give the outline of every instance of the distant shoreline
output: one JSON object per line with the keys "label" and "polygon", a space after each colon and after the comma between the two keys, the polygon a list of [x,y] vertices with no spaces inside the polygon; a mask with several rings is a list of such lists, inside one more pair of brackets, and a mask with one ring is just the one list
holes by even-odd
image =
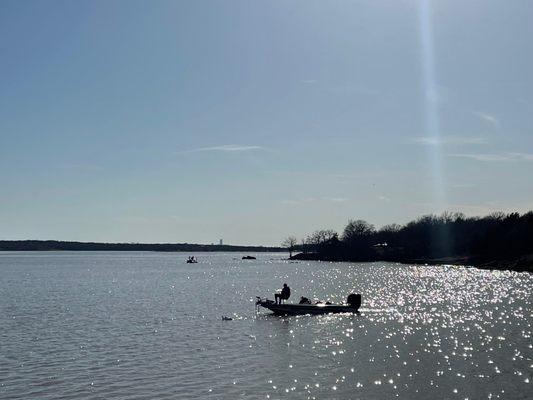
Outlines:
{"label": "distant shoreline", "polygon": [[256,246],[220,245],[191,244],[187,243],[107,243],[46,240],[32,240],[10,241],[5,240],[0,242],[0,251],[144,251],[167,252],[266,252],[286,252],[286,249],[279,247]]}

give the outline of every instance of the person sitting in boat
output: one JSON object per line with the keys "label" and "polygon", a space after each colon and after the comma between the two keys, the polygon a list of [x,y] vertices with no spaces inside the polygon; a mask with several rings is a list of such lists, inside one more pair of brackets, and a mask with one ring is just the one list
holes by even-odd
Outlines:
{"label": "person sitting in boat", "polygon": [[290,296],[290,287],[285,283],[284,283],[280,293],[275,293],[275,300],[276,304],[282,304],[282,300],[287,300]]}
{"label": "person sitting in boat", "polygon": [[299,304],[312,304],[311,301],[311,300],[306,297],[302,296],[299,302]]}

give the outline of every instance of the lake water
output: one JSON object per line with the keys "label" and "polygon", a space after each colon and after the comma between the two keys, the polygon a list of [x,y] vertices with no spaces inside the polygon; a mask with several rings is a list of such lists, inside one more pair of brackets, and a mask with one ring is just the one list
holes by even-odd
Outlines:
{"label": "lake water", "polygon": [[[199,264],[185,264],[188,254],[136,252],[36,252],[28,253],[0,253],[0,399],[267,399],[425,399],[429,398],[470,399],[531,399],[533,378],[532,301],[533,274],[489,271],[456,267],[410,266],[387,263],[354,263],[286,262],[281,254],[257,254],[257,260],[242,261],[239,254],[196,254]],[[306,316],[281,318],[254,312],[255,295],[270,295],[286,281],[292,288],[291,302],[303,295],[341,303],[351,291],[363,293],[363,309],[359,315]],[[224,322],[221,316],[234,318]]]}

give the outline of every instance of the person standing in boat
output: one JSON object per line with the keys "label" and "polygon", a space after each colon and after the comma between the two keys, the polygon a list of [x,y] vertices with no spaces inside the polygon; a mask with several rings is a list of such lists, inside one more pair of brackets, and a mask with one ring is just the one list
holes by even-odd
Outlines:
{"label": "person standing in boat", "polygon": [[284,300],[287,300],[290,296],[291,292],[290,291],[290,287],[285,283],[284,283],[280,293],[275,293],[275,296],[274,294],[276,304],[282,304],[283,299]]}

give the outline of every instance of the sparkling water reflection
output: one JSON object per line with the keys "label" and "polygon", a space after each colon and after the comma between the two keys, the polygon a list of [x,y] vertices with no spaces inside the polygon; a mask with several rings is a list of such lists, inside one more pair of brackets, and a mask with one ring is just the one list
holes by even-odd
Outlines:
{"label": "sparkling water reflection", "polygon": [[[198,264],[185,264],[186,255],[150,253],[0,253],[0,398],[35,398],[48,399],[95,398],[166,399],[209,398],[381,399],[388,398],[526,399],[530,396],[533,368],[531,274],[488,271],[456,267],[409,266],[386,263],[361,264],[308,262],[292,263],[282,260],[282,255],[257,254],[257,260],[244,261],[232,254],[200,254]],[[300,295],[341,303],[351,291],[364,294],[361,315],[306,316],[283,318],[254,313],[255,295],[269,295],[284,282],[290,283],[294,302]]]}

